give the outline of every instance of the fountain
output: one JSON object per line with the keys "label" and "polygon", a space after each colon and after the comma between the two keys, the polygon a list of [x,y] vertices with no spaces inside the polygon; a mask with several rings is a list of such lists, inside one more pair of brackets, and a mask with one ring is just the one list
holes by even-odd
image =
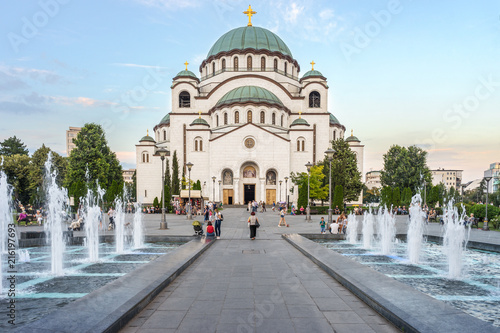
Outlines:
{"label": "fountain", "polygon": [[347,234],[346,238],[350,244],[356,244],[358,236],[358,221],[356,217],[353,213],[352,213],[348,215],[348,223]]}
{"label": "fountain", "polygon": [[90,188],[89,188],[86,196],[83,200],[83,212],[85,224],[86,239],[85,242],[88,249],[89,259],[92,263],[98,261],[99,257],[99,222],[102,218],[102,212],[99,204],[102,200],[104,194],[104,190],[97,184],[96,196]]}
{"label": "fountain", "polygon": [[24,262],[30,262],[30,255],[28,250],[26,249],[24,250],[19,250],[18,253],[19,261],[23,263]]}
{"label": "fountain", "polygon": [[407,250],[409,259],[411,263],[416,264],[419,262],[420,258],[421,250],[424,239],[423,240],[424,225],[426,218],[425,212],[421,208],[421,204],[422,200],[420,194],[417,193],[412,199],[411,205],[409,209],[410,219],[410,223],[409,228],[407,234],[407,240],[408,248]]}
{"label": "fountain", "polygon": [[45,165],[45,178],[48,204],[47,205],[47,221],[44,226],[49,241],[51,245],[51,270],[52,274],[59,275],[63,275],[63,257],[65,246],[63,236],[63,227],[64,219],[67,215],[67,207],[68,199],[67,190],[58,186],[56,182],[57,172],[55,169],[52,173],[52,156],[50,152]]}
{"label": "fountain", "polygon": [[135,249],[143,247],[144,241],[144,233],[143,228],[142,217],[141,204],[139,203],[135,203],[134,206],[135,210],[133,222],[133,239],[134,245],[133,245]]}
{"label": "fountain", "polygon": [[362,229],[363,237],[363,247],[366,249],[370,249],[372,246],[374,231],[374,217],[372,213],[367,214],[365,213],[363,220],[363,225]]}
{"label": "fountain", "polygon": [[[9,228],[9,224],[13,222],[12,219],[11,203],[12,201],[12,188],[7,182],[7,178],[6,174],[2,171],[0,171],[0,294],[2,294],[3,286],[3,270],[2,265],[4,261],[3,256],[7,254]],[[15,237],[16,242],[18,237]]]}
{"label": "fountain", "polygon": [[387,256],[391,252],[395,239],[396,232],[395,225],[395,216],[385,207],[379,209],[379,212],[377,216],[378,238],[380,242],[381,248],[381,253]]}
{"label": "fountain", "polygon": [[125,220],[124,205],[124,201],[121,197],[115,200],[115,219],[114,217],[115,225],[115,235],[116,253],[124,253],[125,239]]}
{"label": "fountain", "polygon": [[[465,208],[462,214],[463,215],[459,216],[458,209],[453,205],[453,201],[451,201],[443,208],[443,217],[445,230],[443,240],[443,249],[448,259],[448,276],[452,279],[456,279],[461,278],[463,261],[463,253],[466,247],[468,241],[468,237],[466,237],[466,231],[464,223]],[[470,234],[470,224],[468,227],[468,234]]]}

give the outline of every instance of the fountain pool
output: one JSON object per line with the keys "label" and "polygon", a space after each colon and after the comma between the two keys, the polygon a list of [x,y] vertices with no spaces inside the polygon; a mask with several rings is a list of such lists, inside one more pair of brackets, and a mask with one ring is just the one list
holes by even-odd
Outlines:
{"label": "fountain pool", "polygon": [[420,258],[418,265],[412,264],[408,258],[407,249],[407,244],[402,242],[396,242],[390,255],[383,255],[379,252],[365,249],[363,244],[351,244],[345,241],[316,241],[324,246],[401,282],[411,286],[428,295],[456,307],[473,316],[491,323],[495,326],[500,327],[500,255],[496,253],[470,249],[463,252],[462,279],[449,279],[448,262],[444,252],[443,246],[433,243],[423,243]]}
{"label": "fountain pool", "polygon": [[[22,327],[22,325],[35,320],[71,302],[92,292],[110,282],[117,279],[164,254],[172,252],[184,243],[146,243],[142,248],[126,250],[122,253],[117,253],[114,244],[103,243],[99,244],[99,257],[96,263],[90,260],[87,247],[80,246],[66,246],[63,264],[63,273],[59,275],[51,273],[51,250],[50,246],[26,248],[29,253],[30,260],[25,262],[16,261],[16,293],[15,297],[16,307],[16,328]],[[8,311],[6,304],[9,300],[4,294],[0,299],[0,316],[6,318]],[[0,322],[0,331],[13,327],[5,320]],[[7,260],[2,260],[2,264],[6,265]]]}

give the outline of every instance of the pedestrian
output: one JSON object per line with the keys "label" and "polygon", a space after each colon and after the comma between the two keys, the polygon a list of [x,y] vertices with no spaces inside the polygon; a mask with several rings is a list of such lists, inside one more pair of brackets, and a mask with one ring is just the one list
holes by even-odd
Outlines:
{"label": "pedestrian", "polygon": [[262,208],[263,212],[266,212],[266,205],[264,201],[262,203]]}
{"label": "pedestrian", "polygon": [[219,209],[215,208],[215,230],[216,238],[219,239],[220,239],[221,229],[221,224],[222,218],[221,213],[217,210]]}
{"label": "pedestrian", "polygon": [[209,206],[207,205],[205,206],[204,217],[204,222],[208,222],[209,221],[209,217],[210,213]]}
{"label": "pedestrian", "polygon": [[285,210],[283,207],[280,212],[280,218],[279,222],[278,227],[281,227],[283,223],[283,226],[286,226],[285,215]]}
{"label": "pedestrian", "polygon": [[325,231],[326,223],[323,216],[322,218],[321,216],[321,219],[319,223],[321,228],[321,234],[325,234]]}
{"label": "pedestrian", "polygon": [[214,237],[214,228],[211,222],[209,221],[208,220],[206,232],[208,238],[209,237]]}
{"label": "pedestrian", "polygon": [[251,212],[251,214],[248,220],[249,227],[250,231],[250,238],[253,240],[255,240],[256,236],[256,231],[257,229],[260,225],[258,219],[255,215],[255,212]]}
{"label": "pedestrian", "polygon": [[276,205],[274,201],[273,200],[272,209],[273,213],[274,212],[276,207]]}

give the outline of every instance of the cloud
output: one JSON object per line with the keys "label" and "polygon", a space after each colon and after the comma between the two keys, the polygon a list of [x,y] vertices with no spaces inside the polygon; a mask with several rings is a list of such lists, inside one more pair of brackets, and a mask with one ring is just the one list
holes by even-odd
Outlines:
{"label": "cloud", "polygon": [[41,113],[49,111],[47,109],[36,106],[34,106],[23,103],[7,101],[3,101],[1,102],[0,103],[0,113],[17,114],[26,114]]}
{"label": "cloud", "polygon": [[334,11],[331,9],[324,9],[326,10],[322,10],[319,14],[319,17],[323,20],[327,20],[333,18],[334,16]]}
{"label": "cloud", "polygon": [[27,86],[25,82],[17,77],[14,76],[2,70],[0,70],[0,90],[14,90],[23,88]]}
{"label": "cloud", "polygon": [[296,23],[299,16],[304,10],[304,6],[300,6],[296,4],[298,3],[292,3],[291,5],[286,8],[287,15],[284,17],[285,21],[290,22],[294,24]]}
{"label": "cloud", "polygon": [[197,7],[201,5],[201,1],[199,0],[144,0],[132,0],[141,5],[151,7],[155,7],[163,9],[169,9],[184,8]]}
{"label": "cloud", "polygon": [[86,97],[71,97],[60,96],[56,97],[51,97],[54,102],[59,104],[68,105],[80,105],[86,107],[106,107],[111,106],[117,104],[115,103],[110,101],[102,100],[98,100]]}
{"label": "cloud", "polygon": [[63,77],[53,72],[46,70],[33,69],[27,68],[18,67],[14,67],[9,69],[10,74],[27,78],[44,83],[53,84],[64,83],[65,81]]}
{"label": "cloud", "polygon": [[146,68],[161,69],[167,69],[167,67],[158,66],[154,65],[146,65],[127,63],[114,63],[113,65],[117,66],[128,67]]}

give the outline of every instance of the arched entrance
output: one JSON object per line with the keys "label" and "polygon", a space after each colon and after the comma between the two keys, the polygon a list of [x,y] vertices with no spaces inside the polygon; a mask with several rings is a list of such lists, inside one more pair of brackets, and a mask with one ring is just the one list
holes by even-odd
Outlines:
{"label": "arched entrance", "polygon": [[241,186],[242,200],[244,204],[248,204],[249,201],[257,200],[259,199],[257,195],[259,189],[258,188],[259,168],[253,163],[246,163],[241,166],[240,172]]}

